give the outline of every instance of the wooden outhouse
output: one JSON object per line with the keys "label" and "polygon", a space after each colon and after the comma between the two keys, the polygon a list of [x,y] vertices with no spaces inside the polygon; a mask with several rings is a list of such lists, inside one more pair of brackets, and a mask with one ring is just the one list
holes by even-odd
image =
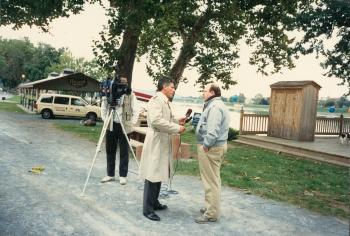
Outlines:
{"label": "wooden outhouse", "polygon": [[268,136],[276,137],[300,141],[314,141],[314,135],[316,122],[317,108],[318,93],[321,86],[313,81],[281,81],[271,85],[270,106],[268,128]]}

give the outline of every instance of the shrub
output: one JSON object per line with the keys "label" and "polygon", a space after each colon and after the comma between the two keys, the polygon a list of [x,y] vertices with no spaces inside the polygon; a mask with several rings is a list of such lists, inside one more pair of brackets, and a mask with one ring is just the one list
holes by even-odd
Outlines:
{"label": "shrub", "polygon": [[239,134],[239,131],[232,128],[229,128],[228,136],[227,140],[230,141],[237,139]]}

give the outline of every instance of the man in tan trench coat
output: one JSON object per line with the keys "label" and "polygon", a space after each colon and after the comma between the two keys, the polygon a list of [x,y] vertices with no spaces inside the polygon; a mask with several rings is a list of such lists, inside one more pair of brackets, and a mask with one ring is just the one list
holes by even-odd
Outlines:
{"label": "man in tan trench coat", "polygon": [[145,180],[143,202],[143,215],[150,220],[159,221],[160,219],[158,215],[153,211],[167,209],[167,205],[161,205],[158,199],[161,185],[161,182],[168,181],[171,173],[172,150],[171,141],[171,135],[181,133],[185,131],[185,127],[183,125],[187,117],[184,117],[178,120],[174,119],[172,112],[170,99],[174,96],[175,91],[174,84],[168,77],[163,77],[158,81],[157,94],[151,98],[148,104],[147,120],[148,126],[141,157],[140,170],[140,177]]}

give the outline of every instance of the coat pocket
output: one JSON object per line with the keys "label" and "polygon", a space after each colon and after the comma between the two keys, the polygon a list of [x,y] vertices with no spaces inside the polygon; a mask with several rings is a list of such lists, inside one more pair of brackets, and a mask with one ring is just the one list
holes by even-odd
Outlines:
{"label": "coat pocket", "polygon": [[200,127],[198,133],[201,135],[199,136],[203,136],[207,134],[207,124],[208,123],[204,122],[200,124]]}

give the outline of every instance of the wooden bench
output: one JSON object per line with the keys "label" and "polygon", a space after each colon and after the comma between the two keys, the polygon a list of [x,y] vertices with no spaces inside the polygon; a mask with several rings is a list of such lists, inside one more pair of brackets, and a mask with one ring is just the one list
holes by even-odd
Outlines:
{"label": "wooden bench", "polygon": [[133,147],[135,155],[138,161],[139,159],[140,161],[142,152],[143,144],[143,143],[133,139],[130,139],[130,145]]}

